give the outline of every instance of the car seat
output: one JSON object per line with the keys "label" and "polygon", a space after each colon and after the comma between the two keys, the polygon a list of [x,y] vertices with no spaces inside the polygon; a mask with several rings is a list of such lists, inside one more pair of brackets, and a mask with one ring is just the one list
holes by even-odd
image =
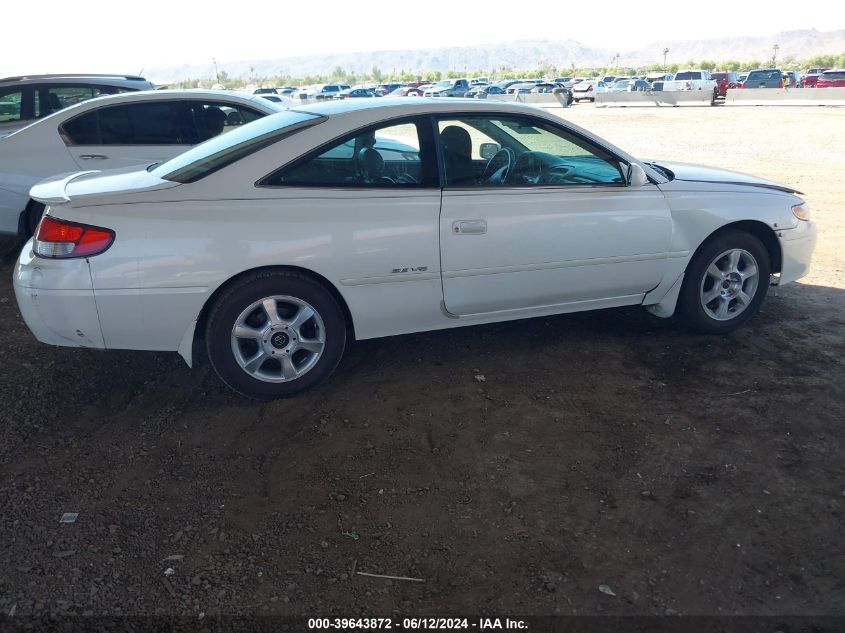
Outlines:
{"label": "car seat", "polygon": [[467,184],[475,181],[475,175],[471,156],[472,150],[472,142],[469,132],[465,129],[456,125],[448,125],[441,131],[440,137],[443,154],[447,185]]}

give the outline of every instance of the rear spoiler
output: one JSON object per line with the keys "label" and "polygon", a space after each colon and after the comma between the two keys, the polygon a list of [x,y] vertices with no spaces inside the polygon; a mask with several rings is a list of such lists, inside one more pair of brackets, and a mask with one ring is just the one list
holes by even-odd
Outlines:
{"label": "rear spoiler", "polygon": [[71,200],[66,193],[66,188],[69,183],[83,176],[95,173],[99,173],[99,170],[87,170],[89,171],[76,172],[68,175],[42,181],[33,186],[30,191],[30,197],[43,204],[48,205],[65,204]]}

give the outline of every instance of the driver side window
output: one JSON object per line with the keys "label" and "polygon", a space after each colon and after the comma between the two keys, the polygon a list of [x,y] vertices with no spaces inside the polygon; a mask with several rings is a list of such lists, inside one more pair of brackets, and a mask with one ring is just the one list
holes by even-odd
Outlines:
{"label": "driver side window", "polygon": [[625,186],[625,181],[617,159],[609,153],[576,135],[542,120],[529,117],[501,117],[497,115],[487,115],[438,120],[438,129],[441,161],[446,187],[501,187],[602,185]]}
{"label": "driver side window", "polygon": [[406,188],[432,186],[436,181],[436,174],[431,157],[434,153],[429,143],[422,143],[417,121],[409,121],[358,130],[355,134],[307,156],[284,168],[269,178],[267,182],[270,186],[373,188],[397,187]]}

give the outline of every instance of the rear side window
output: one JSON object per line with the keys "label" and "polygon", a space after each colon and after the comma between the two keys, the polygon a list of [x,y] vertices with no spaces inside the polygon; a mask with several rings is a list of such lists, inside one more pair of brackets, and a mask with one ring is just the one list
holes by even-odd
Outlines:
{"label": "rear side window", "polygon": [[19,121],[22,117],[22,111],[23,93],[21,89],[9,89],[5,90],[0,90],[0,122]]}
{"label": "rear side window", "polygon": [[42,86],[36,89],[36,119],[46,116],[70,106],[101,96],[131,91],[132,89],[123,88],[112,86],[81,84],[77,85],[69,84]]}
{"label": "rear side window", "polygon": [[192,127],[197,132],[189,144],[195,144],[210,139],[219,134],[229,132],[238,127],[256,120],[264,116],[262,112],[234,104],[224,102],[204,101],[193,101],[188,103],[188,115],[192,122]]}
{"label": "rear side window", "polygon": [[61,134],[67,145],[98,145],[100,142],[97,111],[91,112],[66,122],[61,129]]}
{"label": "rear side window", "polygon": [[197,133],[188,117],[184,103],[180,101],[161,101],[120,105],[104,107],[66,122],[61,128],[67,143],[74,145],[187,145],[195,142]]}
{"label": "rear side window", "polygon": [[838,71],[834,72],[828,71],[821,74],[820,78],[826,80],[841,80],[845,79],[845,71]]}
{"label": "rear side window", "polygon": [[759,71],[754,71],[750,72],[747,78],[747,81],[778,81],[782,79],[781,71],[775,70],[761,70]]}
{"label": "rear side window", "polygon": [[269,186],[381,188],[434,186],[436,182],[436,167],[433,146],[421,144],[421,138],[428,138],[422,130],[429,128],[426,120],[386,124],[361,130],[344,139],[305,157],[271,175],[262,181],[260,185]]}

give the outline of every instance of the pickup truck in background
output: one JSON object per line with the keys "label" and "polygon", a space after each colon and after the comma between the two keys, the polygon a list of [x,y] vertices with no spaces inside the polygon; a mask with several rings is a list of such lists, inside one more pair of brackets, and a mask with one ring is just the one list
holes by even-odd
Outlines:
{"label": "pickup truck in background", "polygon": [[446,79],[437,82],[426,89],[424,93],[425,97],[463,97],[470,89],[469,82],[465,79]]}
{"label": "pickup truck in background", "polygon": [[676,73],[673,81],[664,81],[663,86],[663,91],[705,90],[712,93],[712,99],[711,103],[714,103],[718,95],[718,87],[717,82],[712,76],[709,71],[701,69],[685,69]]}

